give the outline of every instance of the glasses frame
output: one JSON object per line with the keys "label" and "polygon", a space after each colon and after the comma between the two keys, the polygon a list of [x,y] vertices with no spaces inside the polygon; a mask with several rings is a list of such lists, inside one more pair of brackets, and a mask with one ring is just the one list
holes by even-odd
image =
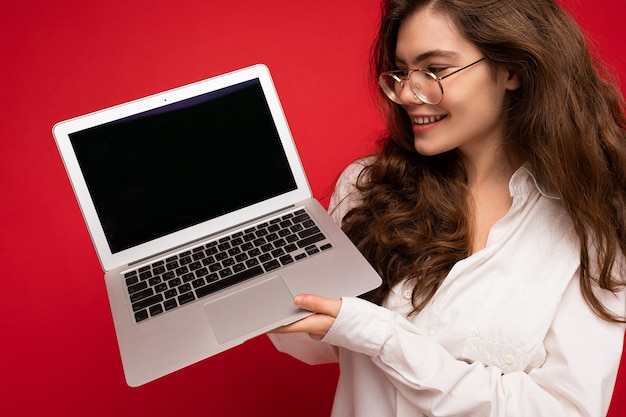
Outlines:
{"label": "glasses frame", "polygon": [[[397,70],[384,72],[379,75],[379,86],[390,100],[398,104],[403,104],[402,100],[389,86],[385,80],[385,77],[389,77],[399,84],[403,90],[406,82],[408,80],[415,99],[430,105],[437,105],[443,100],[444,94],[444,90],[441,81],[470,67],[486,59],[486,56],[479,59],[452,72],[443,76],[439,77],[431,71],[424,69]],[[436,102],[428,100],[420,91],[419,86],[410,81],[411,79],[411,75],[415,72],[420,72],[425,74],[432,78],[438,85],[441,92],[441,98]],[[405,77],[400,77],[398,73],[407,73]]]}

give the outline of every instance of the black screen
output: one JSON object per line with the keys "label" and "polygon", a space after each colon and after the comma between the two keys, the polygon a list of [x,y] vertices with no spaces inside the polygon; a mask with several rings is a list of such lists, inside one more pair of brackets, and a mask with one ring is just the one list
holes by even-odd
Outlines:
{"label": "black screen", "polygon": [[104,230],[111,252],[115,253],[162,236],[295,189],[296,185],[259,82],[252,80],[238,85],[71,134],[70,139]]}

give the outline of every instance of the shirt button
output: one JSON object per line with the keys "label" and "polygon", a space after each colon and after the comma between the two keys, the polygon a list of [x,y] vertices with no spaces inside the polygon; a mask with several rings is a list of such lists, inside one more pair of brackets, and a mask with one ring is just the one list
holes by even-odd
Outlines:
{"label": "shirt button", "polygon": [[404,290],[403,294],[405,298],[409,299],[412,298],[412,290]]}
{"label": "shirt button", "polygon": [[508,354],[504,356],[504,362],[509,365],[513,363],[515,359],[513,355]]}

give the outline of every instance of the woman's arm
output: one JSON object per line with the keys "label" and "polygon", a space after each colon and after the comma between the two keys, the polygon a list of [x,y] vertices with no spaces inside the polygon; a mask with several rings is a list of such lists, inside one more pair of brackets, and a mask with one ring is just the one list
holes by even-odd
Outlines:
{"label": "woman's arm", "polygon": [[[625,327],[601,320],[589,310],[581,295],[577,281],[573,279],[563,297],[545,341],[547,357],[543,365],[528,372],[518,371],[505,374],[498,368],[477,362],[471,363],[455,359],[442,347],[427,336],[422,334],[405,318],[389,310],[356,298],[345,298],[342,303],[313,296],[297,297],[299,306],[323,313],[311,316],[284,329],[284,331],[310,331],[318,338],[323,327],[331,324],[322,341],[367,355],[388,377],[412,408],[428,415],[449,416],[469,415],[484,416],[526,416],[530,417],[577,416],[605,416],[609,405],[621,355]],[[605,292],[605,302],[617,312],[624,314],[626,300]],[[334,319],[337,306],[341,309]]]}

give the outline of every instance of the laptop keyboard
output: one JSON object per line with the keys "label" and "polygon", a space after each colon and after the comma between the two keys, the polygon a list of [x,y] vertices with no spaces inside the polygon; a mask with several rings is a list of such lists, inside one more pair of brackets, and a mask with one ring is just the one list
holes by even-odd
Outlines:
{"label": "laptop keyboard", "polygon": [[222,238],[125,273],[125,279],[136,322],[140,322],[201,298],[220,290],[303,259],[332,247],[314,221],[305,210],[301,209]]}

